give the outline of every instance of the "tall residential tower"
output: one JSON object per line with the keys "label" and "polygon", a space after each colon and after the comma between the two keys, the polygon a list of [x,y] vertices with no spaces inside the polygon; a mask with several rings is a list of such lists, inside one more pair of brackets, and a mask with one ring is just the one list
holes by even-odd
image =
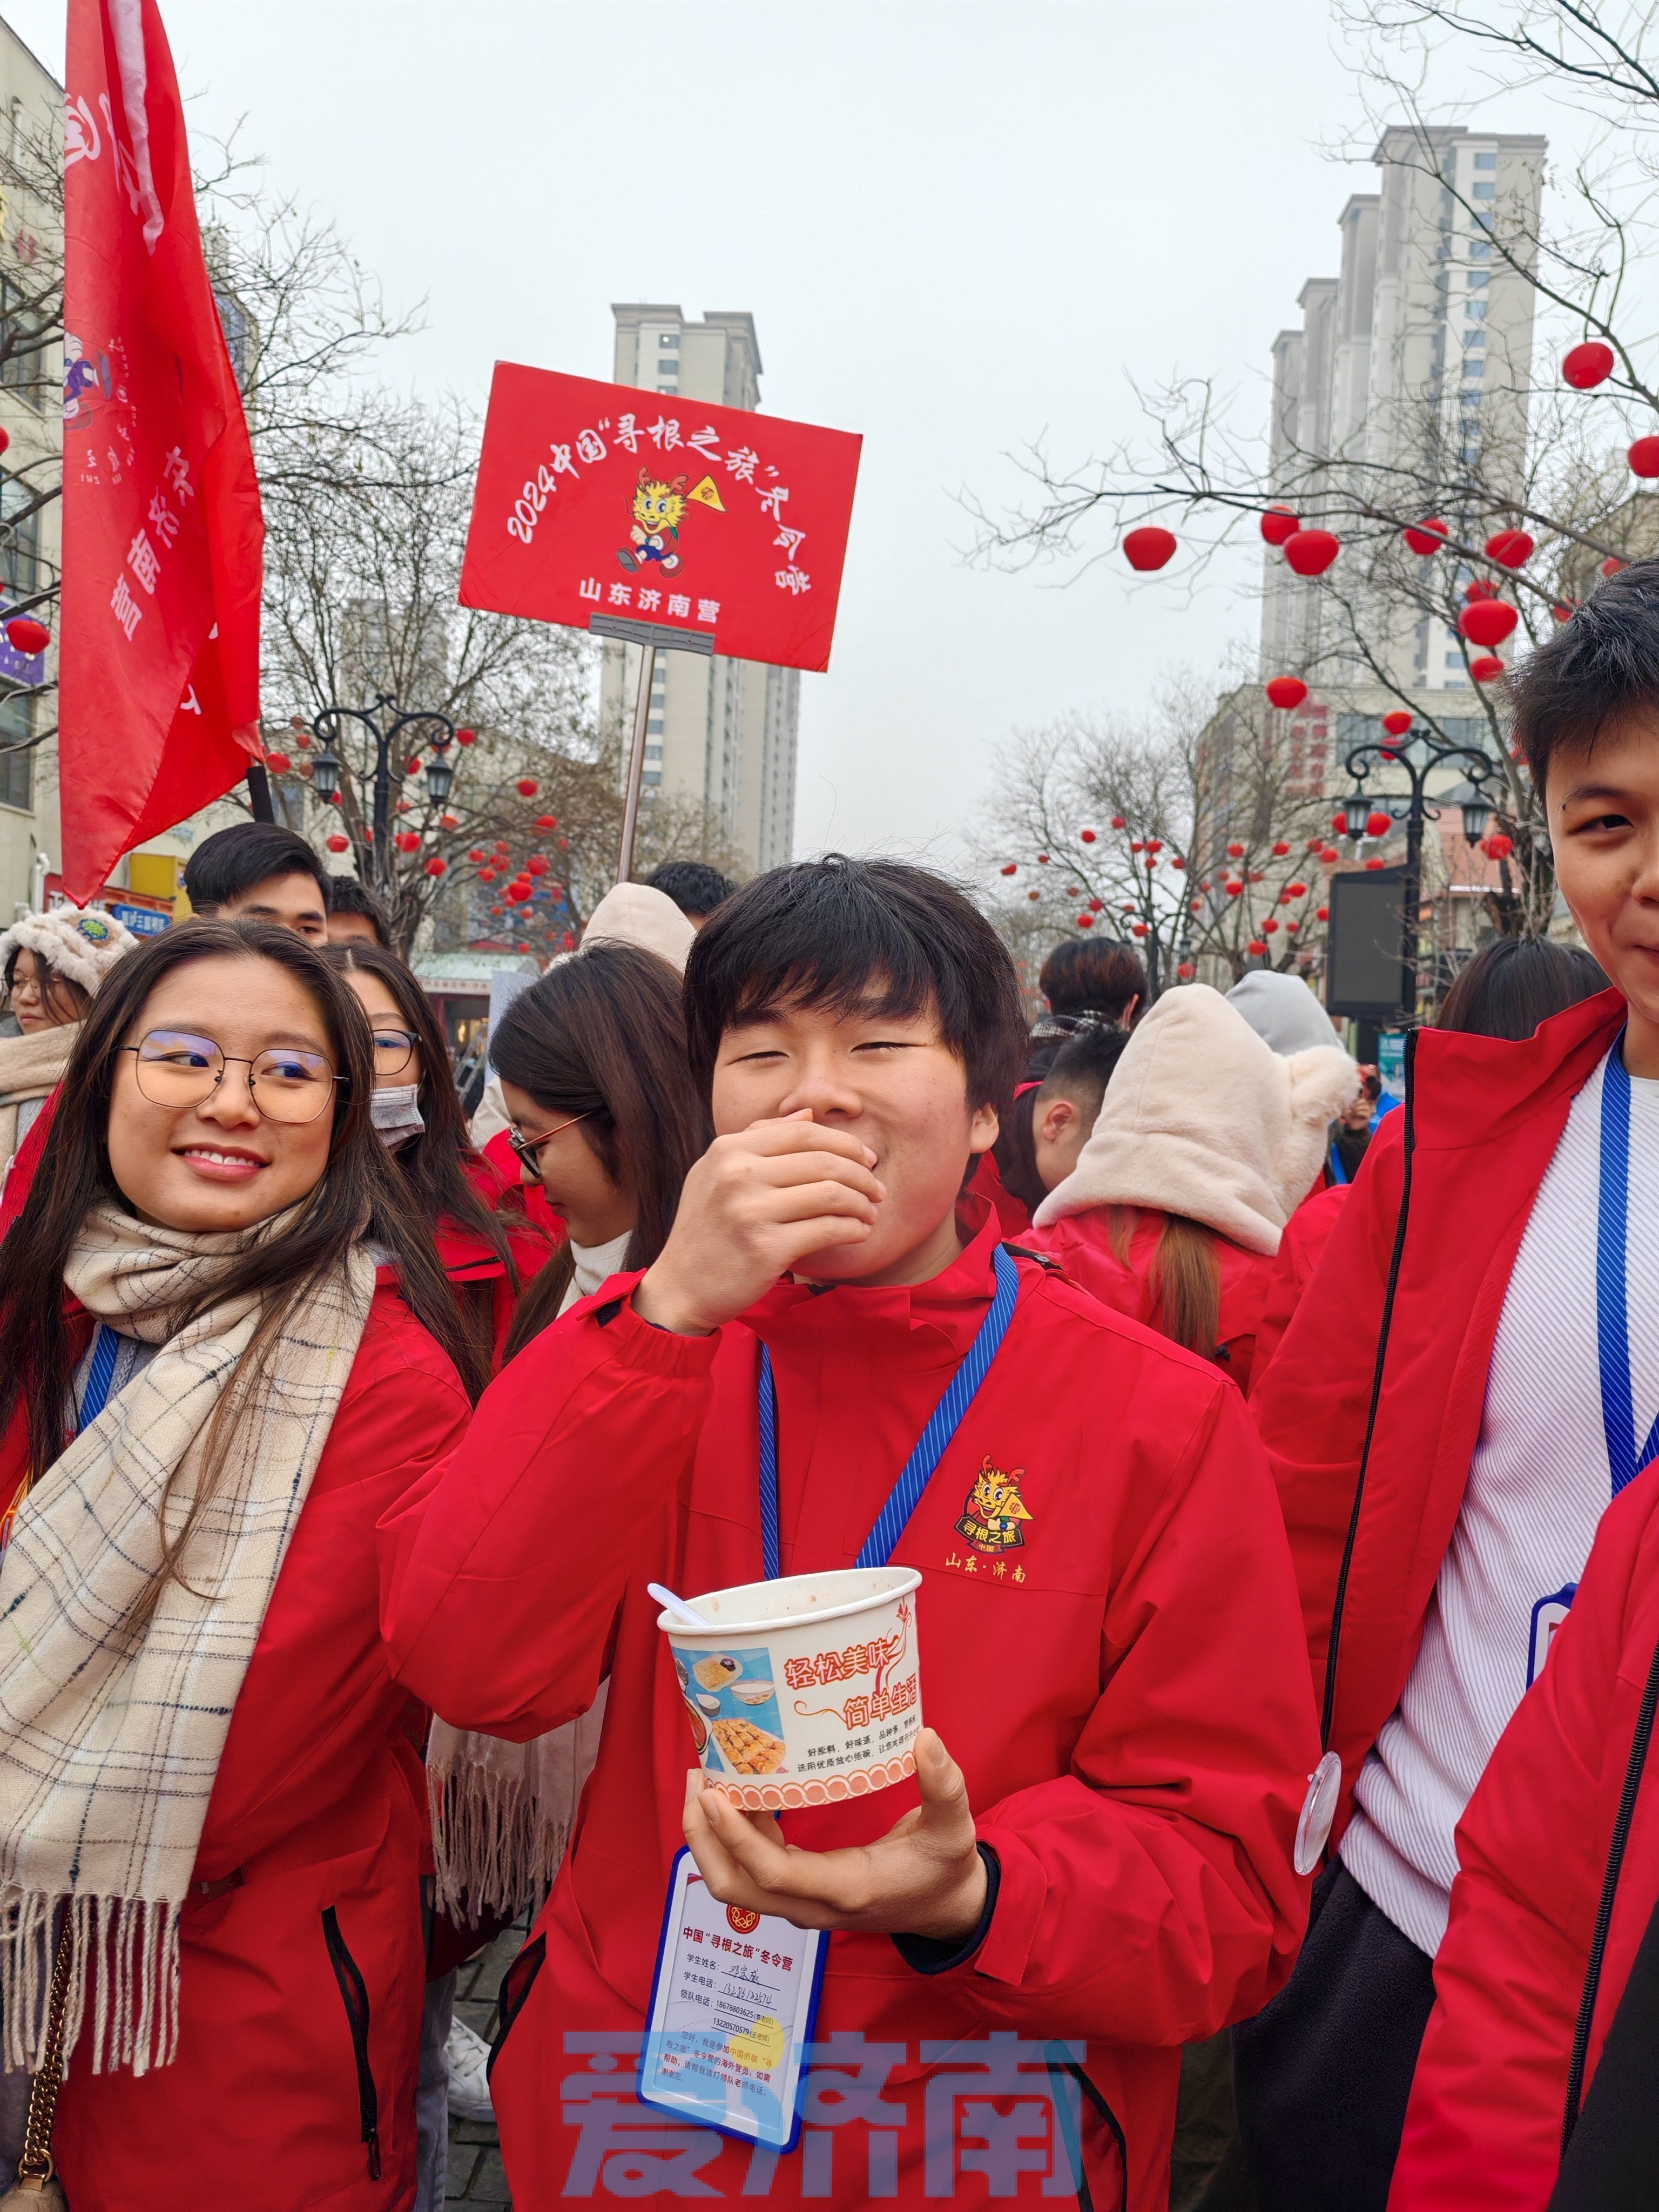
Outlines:
{"label": "tall residential tower", "polygon": [[[643,774],[646,788],[701,804],[723,830],[750,872],[787,861],[793,850],[799,672],[728,659],[667,651],[656,656]],[[762,363],[752,319],[746,312],[708,313],[700,322],[688,321],[677,305],[617,304],[613,380],[679,401],[686,429],[699,428],[684,404],[700,402],[757,410]],[[612,642],[604,647],[601,710],[606,726],[629,730],[640,665],[640,648]]]}

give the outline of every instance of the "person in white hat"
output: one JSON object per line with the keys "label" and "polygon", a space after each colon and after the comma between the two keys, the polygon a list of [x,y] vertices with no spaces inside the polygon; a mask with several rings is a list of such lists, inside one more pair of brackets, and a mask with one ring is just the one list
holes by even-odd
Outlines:
{"label": "person in white hat", "polygon": [[110,968],[138,942],[122,922],[100,909],[64,908],[22,916],[0,937],[0,975],[3,975],[7,1011],[16,1022],[19,1035],[0,1038],[0,1161],[9,1165],[69,1061],[84,1013]]}

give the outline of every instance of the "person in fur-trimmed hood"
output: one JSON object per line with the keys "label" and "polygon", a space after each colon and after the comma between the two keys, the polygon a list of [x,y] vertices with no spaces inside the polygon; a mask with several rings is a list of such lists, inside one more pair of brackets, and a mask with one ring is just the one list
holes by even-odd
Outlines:
{"label": "person in fur-trimmed hood", "polygon": [[1358,1092],[1358,1066],[1334,1042],[1288,1054],[1277,1053],[1224,996],[1195,983],[1168,991],[1142,1020],[1124,1052],[1074,1170],[1040,1206],[1028,1243],[1055,1258],[1094,1297],[1219,1364],[1248,1392],[1254,1356],[1256,1316],[1285,1225],[1320,1174],[1328,1122]]}
{"label": "person in fur-trimmed hood", "polygon": [[7,1009],[16,1020],[21,1035],[0,1039],[0,1168],[8,1165],[60,1078],[79,1035],[82,1019],[109,969],[138,942],[133,933],[112,915],[95,910],[65,908],[22,916],[0,937],[0,975],[3,976]]}

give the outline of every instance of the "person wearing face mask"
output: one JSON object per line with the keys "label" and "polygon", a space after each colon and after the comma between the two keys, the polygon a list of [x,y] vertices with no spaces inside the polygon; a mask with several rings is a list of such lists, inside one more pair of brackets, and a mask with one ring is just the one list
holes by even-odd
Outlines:
{"label": "person wearing face mask", "polygon": [[7,1170],[60,1079],[79,1034],[79,1026],[105,975],[138,940],[119,921],[100,911],[63,908],[23,916],[0,937],[0,975],[3,975],[7,1009],[17,1024],[19,1036],[0,1039],[0,1163]]}
{"label": "person wearing face mask", "polygon": [[521,1289],[550,1255],[551,1244],[527,1218],[516,1191],[471,1147],[450,1073],[449,1056],[435,1015],[416,978],[396,955],[363,941],[328,945],[322,956],[342,975],[368,1018],[374,1042],[376,1082],[371,1106],[374,1127],[395,1159],[428,1228],[472,1337],[492,1361],[500,1355]]}
{"label": "person wearing face mask", "polygon": [[[40,2175],[45,2138],[76,2212],[184,2203],[275,2212],[325,2201],[337,2212],[403,2212],[414,2187],[413,2092],[422,1977],[416,1881],[425,1838],[418,1768],[378,1628],[374,1522],[465,1430],[476,1362],[422,1223],[372,1124],[370,1036],[341,979],[293,932],[257,924],[198,923],[153,939],[118,963],[85,1018],[18,1231],[0,1249],[0,1490],[8,1502],[0,1602],[11,1630],[0,1659],[0,1881],[12,1919],[0,1960],[0,2053],[9,2078],[36,2072],[28,2172]],[[60,2033],[68,2063],[50,2124],[51,2057]]]}

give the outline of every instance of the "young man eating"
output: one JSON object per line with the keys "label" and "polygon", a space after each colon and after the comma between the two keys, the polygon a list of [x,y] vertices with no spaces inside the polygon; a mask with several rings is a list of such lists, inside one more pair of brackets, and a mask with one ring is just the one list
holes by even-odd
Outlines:
{"label": "young man eating", "polygon": [[[1258,2006],[1289,1969],[1304,1904],[1291,1852],[1313,1756],[1312,1718],[1288,1561],[1263,1462],[1236,1391],[1211,1368],[1099,1307],[1044,1266],[1000,1249],[988,1207],[960,1195],[1017,1078],[1024,1029],[1011,961],[989,926],[956,890],[918,868],[831,859],[772,872],[720,905],[693,947],[685,986],[693,1056],[711,1094],[716,1141],[688,1176],[671,1237],[654,1267],[611,1281],[526,1350],[484,1397],[466,1443],[384,1524],[385,1627],[405,1682],[453,1723],[523,1740],[582,1712],[610,1679],[602,1748],[555,1892],[507,1978],[492,2086],[515,2205],[536,2212],[571,2195],[770,2197],[775,2203],[1079,2197],[1147,2212],[1165,2203],[1180,2045]],[[871,1547],[923,1576],[915,1614],[926,1712],[911,1779],[848,1802],[751,1816],[692,1771],[694,1725],[649,1583],[685,1594],[852,1566]],[[718,1929],[828,1931],[800,2142],[780,2153],[686,2121],[634,2094],[659,1942],[672,1969],[680,1935],[663,1907],[684,1843]],[[896,1483],[932,1467],[896,1537],[878,1534]],[[807,2035],[804,2012],[769,2032]]]}

